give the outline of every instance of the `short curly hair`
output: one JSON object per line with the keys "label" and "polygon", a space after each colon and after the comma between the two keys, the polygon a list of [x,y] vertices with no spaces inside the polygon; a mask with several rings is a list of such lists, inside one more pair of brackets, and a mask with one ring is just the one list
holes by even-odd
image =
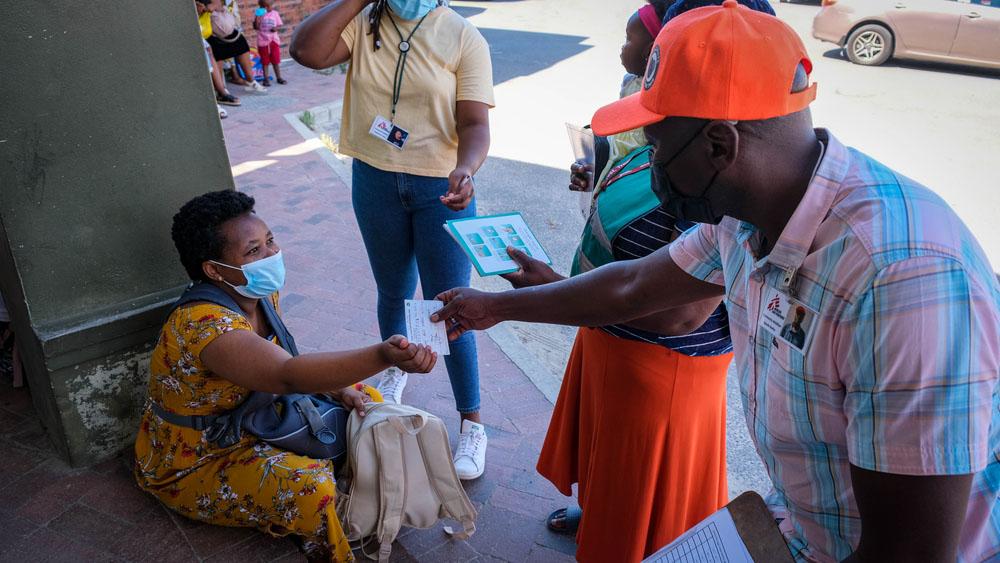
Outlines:
{"label": "short curly hair", "polygon": [[191,279],[195,281],[208,281],[202,269],[203,262],[219,258],[222,254],[226,241],[220,231],[220,227],[229,220],[254,211],[255,201],[253,197],[237,191],[224,190],[208,193],[195,197],[183,205],[173,218],[171,233],[172,239],[180,257],[181,262]]}

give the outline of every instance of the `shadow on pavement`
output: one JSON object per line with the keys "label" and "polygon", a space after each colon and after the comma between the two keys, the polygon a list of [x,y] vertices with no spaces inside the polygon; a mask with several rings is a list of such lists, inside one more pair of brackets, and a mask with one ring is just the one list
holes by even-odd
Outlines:
{"label": "shadow on pavement", "polygon": [[486,8],[469,6],[458,6],[452,5],[451,8],[456,12],[463,17],[467,19],[474,16],[478,15],[486,11]]}
{"label": "shadow on pavement", "polygon": [[[567,35],[488,28],[479,29],[490,45],[494,66],[494,84],[499,84],[518,77],[534,74],[591,48],[591,46],[582,44],[588,38],[584,36]],[[516,57],[499,56],[505,52],[518,53]],[[531,45],[530,49],[524,50],[523,45]]]}
{"label": "shadow on pavement", "polygon": [[[946,74],[953,74],[977,77],[992,78],[1000,78],[1000,70],[979,68],[962,65],[899,59],[893,58],[879,66],[901,68]],[[827,51],[823,54],[824,58],[839,60],[851,64],[842,48],[835,48]]]}

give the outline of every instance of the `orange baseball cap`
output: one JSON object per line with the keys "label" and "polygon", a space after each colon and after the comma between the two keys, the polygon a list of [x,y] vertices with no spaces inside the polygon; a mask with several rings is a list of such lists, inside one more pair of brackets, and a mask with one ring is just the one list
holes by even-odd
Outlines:
{"label": "orange baseball cap", "polygon": [[801,64],[807,74],[811,73],[812,65],[801,39],[790,27],[778,18],[740,6],[736,0],[726,0],[722,5],[694,9],[668,22],[657,36],[647,66],[641,91],[599,109],[593,117],[591,125],[594,132],[605,136],[646,126],[669,117],[686,117],[719,120],[761,120],[787,115],[805,109],[816,97],[816,83],[798,93],[791,92],[797,67]]}

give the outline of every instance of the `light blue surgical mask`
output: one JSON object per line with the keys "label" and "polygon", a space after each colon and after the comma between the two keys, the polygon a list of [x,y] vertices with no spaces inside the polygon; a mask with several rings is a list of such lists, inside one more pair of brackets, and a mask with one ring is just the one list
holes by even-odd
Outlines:
{"label": "light blue surgical mask", "polygon": [[268,297],[283,287],[285,279],[285,269],[281,250],[272,256],[246,264],[241,267],[236,267],[213,260],[209,261],[217,265],[242,271],[247,281],[246,285],[238,286],[222,280],[241,295],[245,297],[258,299]]}
{"label": "light blue surgical mask", "polygon": [[438,6],[438,0],[387,0],[388,5],[392,11],[404,20],[415,20],[422,17]]}

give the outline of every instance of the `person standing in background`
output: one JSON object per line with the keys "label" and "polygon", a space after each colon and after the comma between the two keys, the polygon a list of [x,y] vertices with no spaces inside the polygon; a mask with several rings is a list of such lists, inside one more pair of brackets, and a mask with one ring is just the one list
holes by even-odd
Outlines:
{"label": "person standing in background", "polygon": [[286,84],[286,80],[282,78],[280,69],[281,57],[281,49],[279,28],[284,25],[279,12],[273,8],[273,0],[259,0],[253,26],[257,33],[257,47],[261,62],[264,77],[263,86],[270,86],[268,67],[273,65],[277,83],[281,85]]}
{"label": "person standing in background", "polygon": [[[340,153],[353,157],[352,180],[353,205],[378,289],[378,320],[381,333],[389,335],[405,330],[404,300],[413,297],[418,279],[426,299],[454,285],[468,285],[472,265],[464,253],[441,226],[448,220],[475,216],[475,175],[486,158],[490,143],[489,110],[494,104],[491,61],[488,44],[476,28],[463,17],[435,0],[336,0],[303,22],[296,30],[289,49],[293,58],[307,68],[322,69],[350,61],[344,96]],[[471,334],[453,342],[445,361],[462,424],[454,463],[460,479],[477,479],[485,469],[487,435],[480,419],[480,393],[476,344]],[[389,370],[378,385],[387,400],[400,401],[408,375],[397,370]]]}

